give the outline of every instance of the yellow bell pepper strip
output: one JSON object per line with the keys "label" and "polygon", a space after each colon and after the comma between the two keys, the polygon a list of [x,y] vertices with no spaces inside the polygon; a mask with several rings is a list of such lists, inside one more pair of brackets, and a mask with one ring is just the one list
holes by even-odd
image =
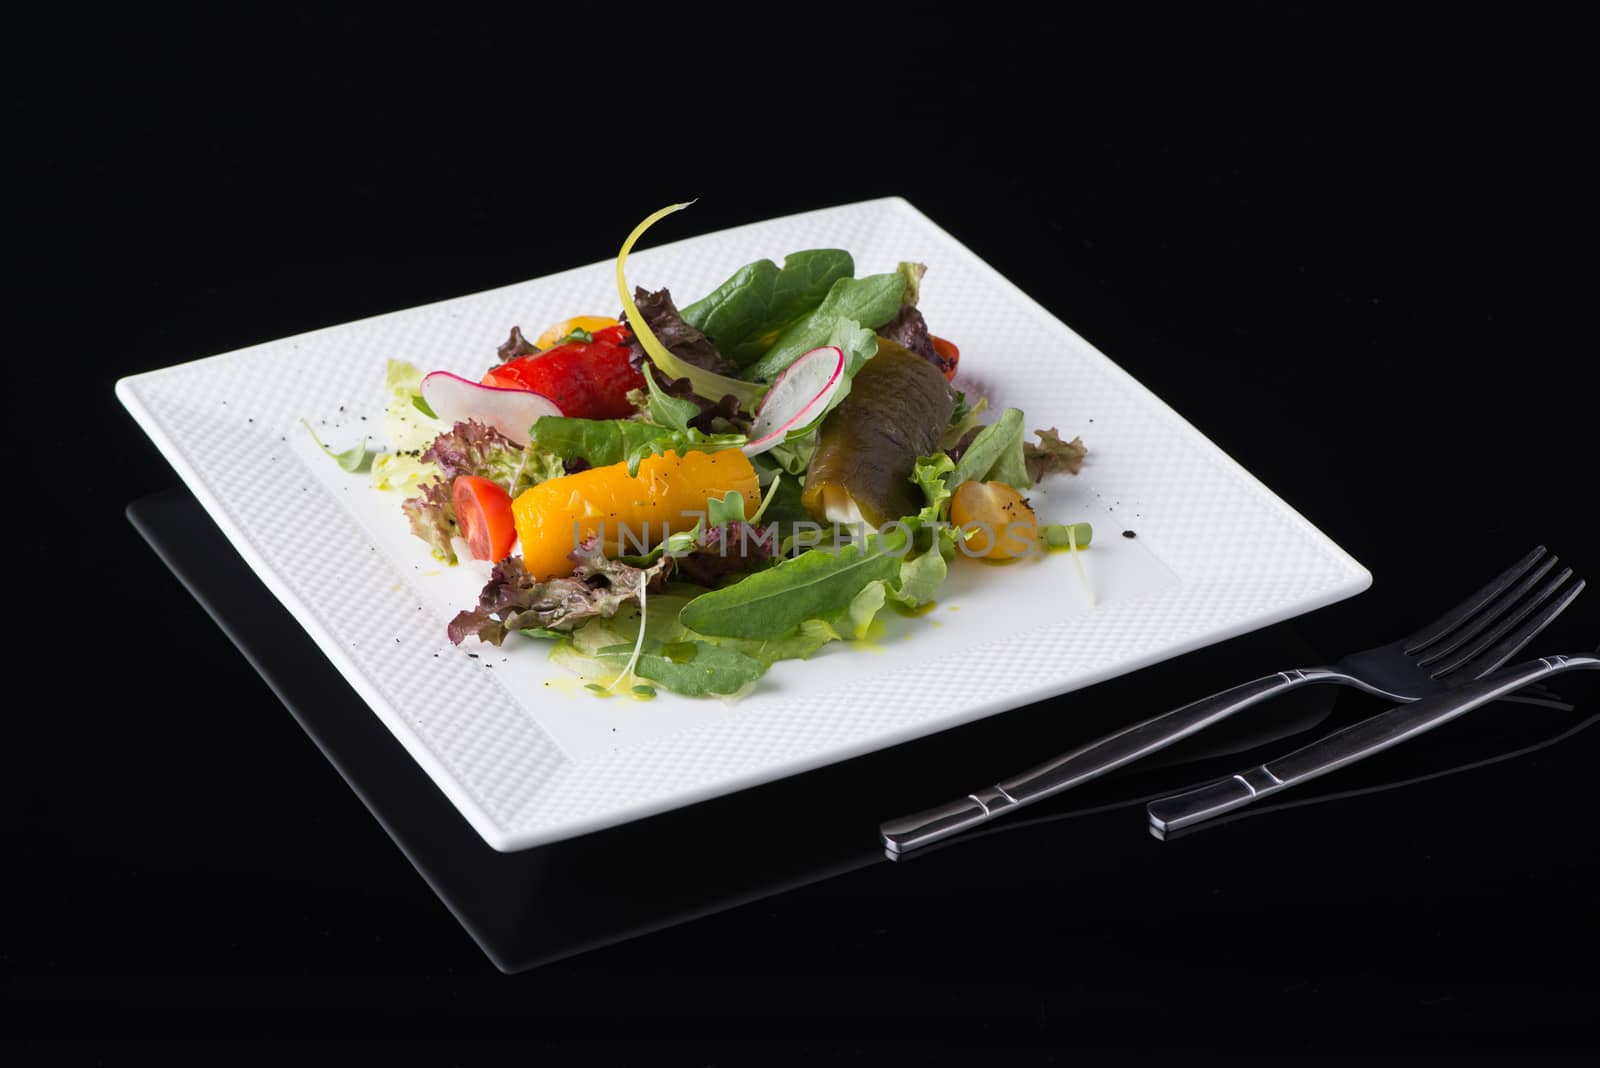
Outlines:
{"label": "yellow bell pepper strip", "polygon": [[642,458],[636,476],[629,477],[626,461],[546,481],[521,493],[512,504],[525,569],[540,581],[571,574],[574,564],[567,558],[578,542],[599,534],[609,553],[644,552],[641,542],[652,546],[671,533],[690,530],[706,509],[707,499],[737,492],[746,499],[746,514],[754,514],[761,496],[756,473],[748,458],[738,448],[711,452],[689,451],[681,456],[672,451]]}

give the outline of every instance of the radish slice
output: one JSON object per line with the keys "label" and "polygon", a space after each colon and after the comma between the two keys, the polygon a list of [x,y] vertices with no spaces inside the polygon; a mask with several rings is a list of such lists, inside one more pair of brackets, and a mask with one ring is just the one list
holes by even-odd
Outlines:
{"label": "radish slice", "polygon": [[844,381],[845,355],[840,347],[824,346],[804,353],[779,375],[762,401],[751,428],[749,441],[741,450],[748,456],[758,455],[782,443],[790,431],[802,428],[821,415]]}
{"label": "radish slice", "polygon": [[518,445],[527,445],[530,439],[529,430],[534,422],[544,416],[561,416],[562,412],[552,399],[532,391],[482,385],[446,371],[436,371],[424,377],[421,384],[422,397],[437,416],[448,424],[471,420],[492,426]]}

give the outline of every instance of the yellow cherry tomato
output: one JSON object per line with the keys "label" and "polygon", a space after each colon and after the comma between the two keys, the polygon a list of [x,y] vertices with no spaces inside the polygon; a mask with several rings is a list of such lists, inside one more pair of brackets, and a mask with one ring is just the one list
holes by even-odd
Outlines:
{"label": "yellow cherry tomato", "polygon": [[1007,560],[1026,554],[1036,545],[1038,536],[1036,515],[1018,491],[1007,483],[967,481],[958,486],[951,500],[951,522],[967,534],[961,550],[965,555],[993,560]]}
{"label": "yellow cherry tomato", "polygon": [[577,330],[582,330],[592,334],[605,328],[618,325],[618,321],[612,318],[600,316],[581,315],[566,319],[546,329],[533,343],[540,350],[550,349]]}

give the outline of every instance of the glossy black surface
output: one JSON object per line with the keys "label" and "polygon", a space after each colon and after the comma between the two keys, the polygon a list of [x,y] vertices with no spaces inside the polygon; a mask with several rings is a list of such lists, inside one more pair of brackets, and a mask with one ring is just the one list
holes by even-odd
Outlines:
{"label": "glossy black surface", "polygon": [[[696,1063],[1065,1061],[1070,1047],[1285,1057],[1330,1051],[1593,1052],[1598,854],[1592,821],[1600,694],[1589,676],[1556,681],[1571,710],[1501,703],[1235,819],[1164,843],[1148,836],[1141,799],[1264,759],[1381,706],[1357,694],[1307,691],[1171,753],[901,864],[878,853],[876,822],[992,781],[1118,725],[1270,670],[1324,661],[1421,623],[1536,541],[1596,579],[1593,269],[1584,62],[1575,28],[1501,9],[1460,10],[1412,28],[1375,15],[1274,12],[1070,21],[1052,33],[956,26],[913,48],[902,24],[854,31],[880,44],[859,52],[826,48],[828,33],[741,37],[701,23],[647,29],[649,53],[632,52],[617,29],[405,26],[283,12],[260,24],[221,26],[65,16],[17,31],[13,115],[22,138],[24,262],[8,398],[29,432],[13,444],[15,569],[30,581],[11,597],[18,699],[8,701],[4,1033],[15,1040],[83,1038],[98,1054],[134,1037],[304,1037],[328,1031],[409,1041],[515,1037],[621,1064],[678,1057]],[[118,376],[595,261],[659,204],[698,195],[677,236],[889,193],[904,195],[1133,374],[1374,572],[1372,590],[1321,611],[1042,706],[600,835],[508,857],[487,850],[226,547],[110,393]],[[1600,638],[1600,594],[1590,589],[1529,653],[1592,647]]]}

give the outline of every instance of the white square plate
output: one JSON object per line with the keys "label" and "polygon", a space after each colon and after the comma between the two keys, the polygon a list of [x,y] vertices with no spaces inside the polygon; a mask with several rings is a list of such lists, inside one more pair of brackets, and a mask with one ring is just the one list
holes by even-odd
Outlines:
{"label": "white square plate", "polygon": [[851,250],[860,274],[891,270],[902,259],[928,264],[920,305],[936,332],[962,346],[960,385],[1026,411],[1028,425],[1084,437],[1090,456],[1080,476],[1051,478],[1030,494],[1044,521],[1090,520],[1097,537],[1081,558],[1095,595],[1092,602],[1066,553],[999,567],[958,560],[933,612],[912,619],[889,615],[887,633],[870,643],[834,643],[811,660],[778,662],[753,694],[736,703],[662,695],[652,701],[594,698],[543,657],[548,643],[511,638],[504,647],[448,644],[444,627],[457,610],[473,605],[484,575],[470,566],[442,568],[408,531],[395,495],[368,490],[366,475],[347,475],[312,445],[303,416],[335,450],[380,433],[386,358],[479,376],[514,323],[532,333],[573,313],[614,314],[618,302],[611,259],[536,280],[309,333],[126,378],[116,393],[241,554],[489,845],[508,852],[591,831],[831,763],[1105,680],[1353,595],[1369,586],[1368,572],[1140,384],[905,201],[889,197],[766,221],[636,252],[629,260],[629,284],[669,288],[682,303],[701,296],[747,261],[821,246]]}

